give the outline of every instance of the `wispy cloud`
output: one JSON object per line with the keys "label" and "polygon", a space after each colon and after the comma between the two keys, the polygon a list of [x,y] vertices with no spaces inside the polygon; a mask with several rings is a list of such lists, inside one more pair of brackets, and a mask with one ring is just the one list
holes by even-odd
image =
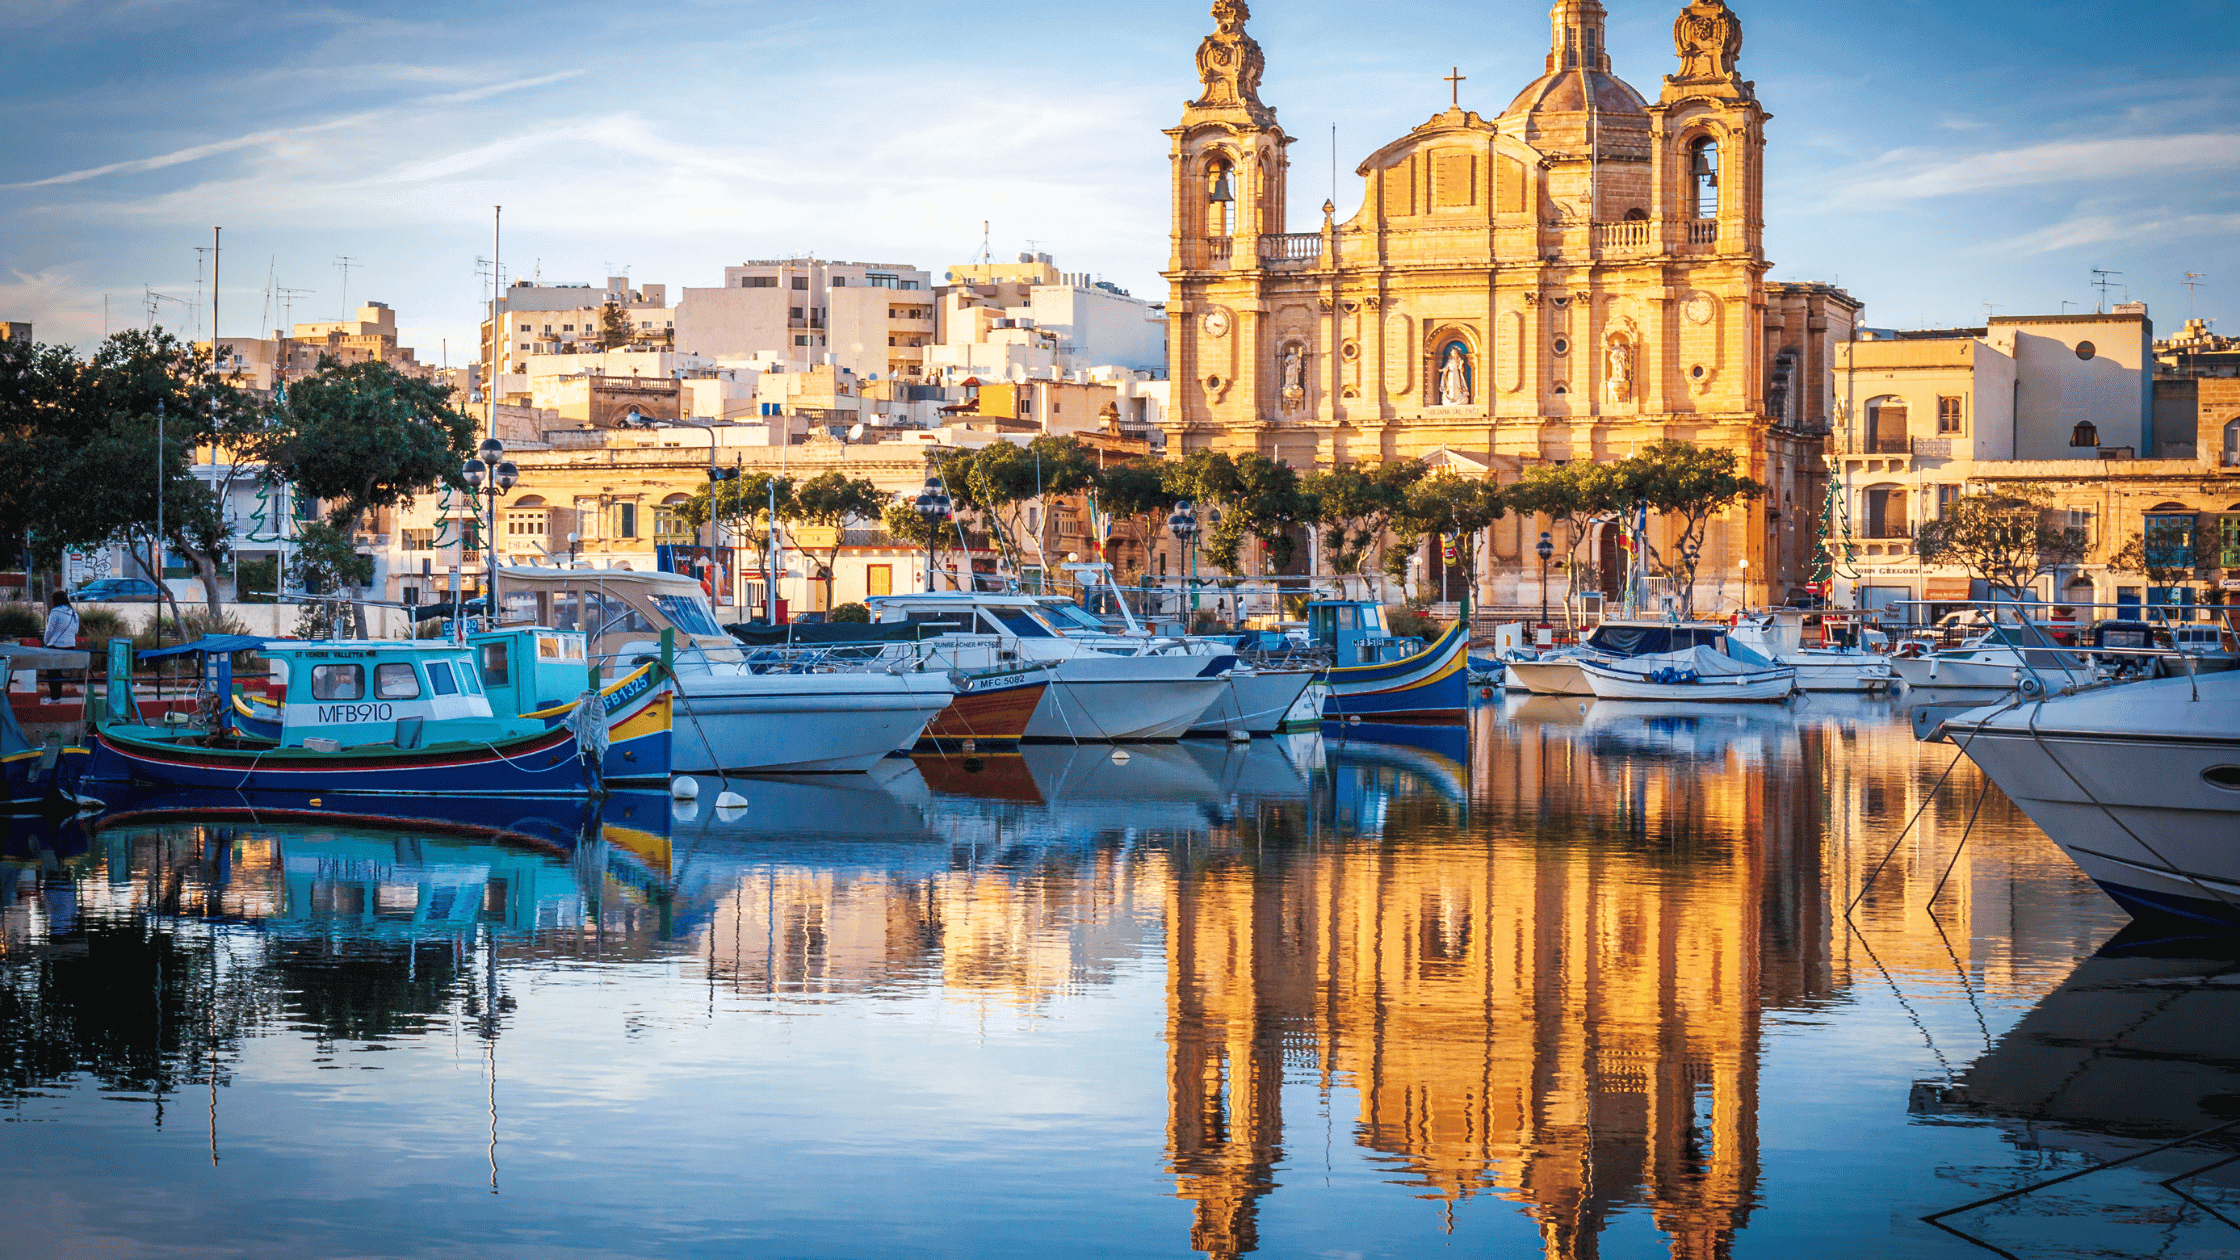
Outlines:
{"label": "wispy cloud", "polygon": [[2107,242],[2120,242],[2129,245],[2240,231],[2240,213],[2191,214],[2162,217],[2122,217],[2106,214],[2083,215],[2037,230],[1981,247],[1970,252],[1988,254],[2038,255]]}
{"label": "wispy cloud", "polygon": [[552,84],[582,75],[580,68],[530,78],[514,80],[420,98],[394,106],[360,112],[293,127],[266,129],[235,137],[182,148],[164,154],[115,162],[30,181],[0,185],[0,189],[27,189],[72,184],[106,176],[162,169],[233,151],[268,147],[306,135],[329,132],[391,117],[411,108],[450,105],[478,101],[508,92]]}
{"label": "wispy cloud", "polygon": [[2130,137],[2053,143],[1959,155],[1933,155],[1921,150],[1901,149],[1886,154],[1842,191],[1848,198],[1922,199],[2033,185],[2106,182],[2131,177],[2177,171],[2203,173],[2240,168],[2240,133],[2211,132],[2182,135]]}

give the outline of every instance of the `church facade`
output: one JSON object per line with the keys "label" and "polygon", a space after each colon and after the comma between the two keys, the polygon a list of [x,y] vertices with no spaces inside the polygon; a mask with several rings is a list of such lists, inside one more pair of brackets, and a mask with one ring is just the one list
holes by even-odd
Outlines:
{"label": "church facade", "polygon": [[[1664,437],[1732,448],[1768,488],[1768,496],[1714,524],[1699,578],[1744,581],[1751,602],[1776,601],[1809,578],[1825,475],[1824,442],[1833,408],[1830,344],[1848,339],[1861,305],[1831,285],[1767,283],[1762,200],[1766,112],[1738,71],[1742,24],[1722,0],[1691,0],[1673,25],[1678,65],[1652,102],[1612,74],[1597,0],[1556,0],[1545,71],[1492,119],[1459,105],[1459,75],[1450,107],[1362,160],[1363,207],[1342,223],[1326,201],[1319,231],[1288,232],[1288,136],[1257,92],[1265,64],[1243,0],[1219,0],[1195,59],[1202,90],[1172,130],[1168,451],[1258,452],[1303,469],[1417,456],[1507,482],[1534,463],[1620,459]],[[1490,532],[1479,599],[1516,603],[1536,523],[1510,518]],[[1582,587],[1613,583],[1615,530],[1590,534]]]}

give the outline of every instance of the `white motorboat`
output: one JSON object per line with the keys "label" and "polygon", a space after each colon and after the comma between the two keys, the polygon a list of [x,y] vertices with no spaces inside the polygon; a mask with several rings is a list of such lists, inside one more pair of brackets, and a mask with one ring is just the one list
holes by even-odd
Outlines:
{"label": "white motorboat", "polygon": [[[1240,733],[1266,735],[1278,732],[1320,671],[1313,667],[1244,663],[1241,659],[1228,670],[1228,685],[1189,726],[1188,733],[1215,735]],[[1096,640],[1101,636],[1127,641],[1154,640],[1187,653],[1204,656],[1236,656],[1235,644],[1219,636],[1155,636],[1137,620],[1116,583],[1111,564],[1100,562],[1070,562],[1062,566],[1087,588],[1107,590],[1119,622],[1117,628],[1067,598],[1044,596],[1039,602],[1046,616],[1063,628],[1068,637]]]}
{"label": "white motorboat", "polygon": [[[1218,636],[1153,636],[1137,622],[1123,600],[1115,598],[1125,625],[1117,631],[1070,600],[1043,596],[1038,602],[1043,613],[1069,637],[1096,644],[1109,640],[1131,650],[1145,641],[1159,645],[1163,651],[1207,657],[1226,656],[1235,661],[1228,669],[1227,685],[1189,725],[1187,733],[1218,735],[1236,733],[1270,735],[1281,729],[1289,712],[1318,674],[1317,668],[1271,668],[1248,665],[1237,659],[1233,644]],[[1110,568],[1078,562],[1065,567],[1071,569]]]}
{"label": "white motorboat", "polygon": [[[1610,664],[1582,660],[1577,665],[1598,699],[1702,703],[1775,702],[1787,699],[1796,689],[1796,670],[1754,656],[1739,658],[1703,645],[1681,651],[1637,656]],[[1749,652],[1730,643],[1730,651]]]}
{"label": "white motorboat", "polygon": [[2240,673],[2221,672],[2083,689],[1981,707],[1944,719],[1944,732],[2090,877],[2134,914],[2163,914],[2240,928]]}
{"label": "white motorboat", "polygon": [[1741,618],[1733,629],[1732,638],[1777,665],[1794,668],[1799,690],[1822,692],[1870,692],[1894,686],[1898,679],[1885,655],[1851,648],[1803,648],[1798,613],[1780,611]]}
{"label": "white motorboat", "polygon": [[2031,678],[2033,687],[2050,691],[2093,680],[2093,669],[2079,654],[2060,647],[2033,626],[2004,622],[1957,646],[1930,651],[1918,656],[1890,656],[1889,667],[1909,688],[2014,690]]}
{"label": "white motorboat", "polygon": [[1228,686],[1236,656],[1196,652],[1177,642],[1101,634],[1073,634],[1052,621],[1033,596],[970,592],[933,592],[873,597],[869,602],[878,623],[917,623],[927,632],[917,645],[930,667],[971,672],[1036,660],[1056,663],[1053,677],[1027,726],[1026,739],[1043,741],[1160,741],[1180,738]]}
{"label": "white motorboat", "polygon": [[1508,662],[1508,677],[1534,695],[1597,695],[1580,667],[1585,662],[1610,664],[1635,656],[1682,651],[1698,645],[1721,649],[1728,635],[1728,627],[1711,623],[1675,623],[1663,621],[1604,621],[1581,645],[1542,652],[1536,660],[1519,660]]}
{"label": "white motorboat", "polygon": [[586,633],[592,654],[612,677],[635,668],[639,658],[658,656],[658,632],[675,630],[678,698],[671,752],[671,771],[680,774],[731,772],[808,773],[863,771],[895,748],[909,746],[956,693],[947,671],[904,669],[891,662],[797,672],[750,666],[739,644],[717,624],[705,591],[690,575],[641,571],[500,566],[498,587],[507,610],[541,625]]}

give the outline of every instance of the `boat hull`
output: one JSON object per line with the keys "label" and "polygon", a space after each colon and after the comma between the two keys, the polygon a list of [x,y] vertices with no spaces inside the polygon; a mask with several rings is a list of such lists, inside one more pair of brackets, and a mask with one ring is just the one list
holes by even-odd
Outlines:
{"label": "boat hull", "polygon": [[1828,653],[1807,652],[1779,657],[1778,663],[1795,670],[1797,686],[1803,691],[1863,693],[1890,687],[1898,681],[1888,662],[1882,657],[1861,653]]}
{"label": "boat hull", "polygon": [[892,751],[913,745],[928,723],[950,705],[956,693],[947,673],[683,673],[679,679],[682,702],[678,708],[672,763],[675,773],[846,773],[866,770]]}
{"label": "boat hull", "polygon": [[1745,674],[1706,676],[1691,682],[1657,682],[1638,671],[1583,662],[1579,667],[1597,699],[1702,703],[1771,703],[1785,700],[1797,689],[1795,672],[1786,668]]}
{"label": "boat hull", "polygon": [[1325,719],[1345,719],[1449,722],[1465,720],[1468,710],[1466,667],[1468,636],[1459,623],[1422,651],[1390,663],[1333,667],[1320,676],[1329,689],[1324,708]]}
{"label": "boat hull", "polygon": [[1594,694],[1575,658],[1555,658],[1536,661],[1515,661],[1508,663],[1507,674],[1511,689],[1521,689],[1536,695],[1568,696],[1589,696]]}
{"label": "boat hull", "polygon": [[1228,685],[1225,675],[1234,663],[1234,657],[1166,656],[1084,656],[1063,660],[1027,727],[1029,741],[1065,743],[1159,741],[1177,740]]}
{"label": "boat hull", "polygon": [[994,743],[1015,743],[1026,736],[1027,728],[1049,684],[1045,671],[974,678],[928,723],[919,741]]}
{"label": "boat hull", "polygon": [[2013,690],[2016,686],[2016,672],[2020,667],[2012,661],[1975,661],[1926,656],[1910,658],[1891,658],[1890,665],[1893,673],[1910,688],[1990,690]]}
{"label": "boat hull", "polygon": [[1231,673],[1227,686],[1189,727],[1192,734],[1220,734],[1239,730],[1254,735],[1273,734],[1282,729],[1287,717],[1316,678],[1316,671],[1301,669],[1240,671]]}

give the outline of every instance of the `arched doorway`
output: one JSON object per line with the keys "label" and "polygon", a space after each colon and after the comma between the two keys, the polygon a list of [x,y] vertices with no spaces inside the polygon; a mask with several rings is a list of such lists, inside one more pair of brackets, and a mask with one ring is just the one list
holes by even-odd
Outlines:
{"label": "arched doorway", "polygon": [[1625,553],[1619,543],[1620,531],[1617,522],[1603,521],[1594,524],[1593,548],[1598,564],[1597,587],[1608,601],[1618,600],[1622,592],[1625,573]]}

